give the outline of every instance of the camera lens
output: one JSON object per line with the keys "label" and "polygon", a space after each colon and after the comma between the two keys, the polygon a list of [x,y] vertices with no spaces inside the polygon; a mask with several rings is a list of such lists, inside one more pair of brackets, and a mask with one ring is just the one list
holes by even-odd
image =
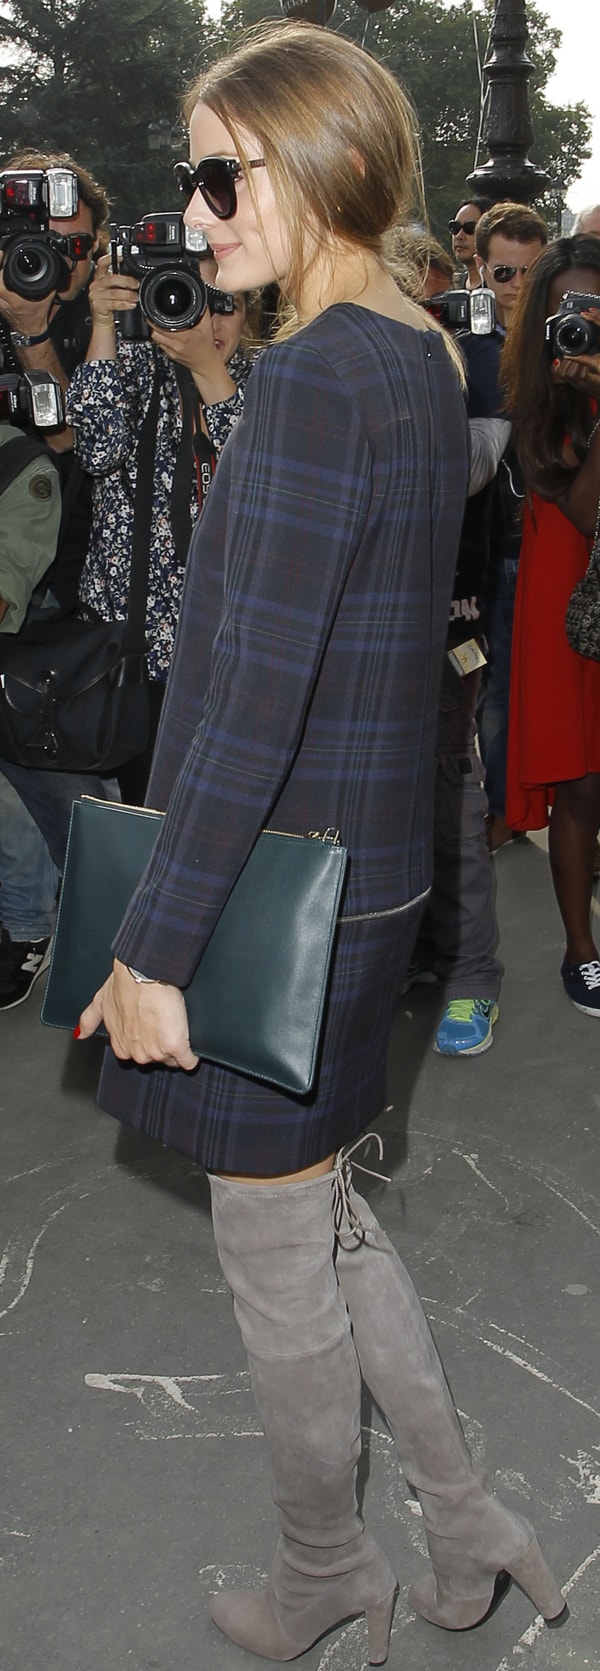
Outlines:
{"label": "camera lens", "polygon": [[53,292],[67,287],[69,280],[69,267],[63,258],[42,235],[34,235],[6,246],[3,273],[6,288],[26,299],[44,298]]}
{"label": "camera lens", "polygon": [[596,333],[592,322],[584,319],[577,315],[569,315],[560,320],[555,330],[555,342],[556,352],[559,356],[568,357],[588,353],[593,346]]}
{"label": "camera lens", "polygon": [[160,329],[172,331],[188,329],[196,325],[205,311],[207,302],[206,288],[202,279],[175,267],[172,271],[164,270],[146,275],[140,287],[139,299],[143,312],[151,324]]}

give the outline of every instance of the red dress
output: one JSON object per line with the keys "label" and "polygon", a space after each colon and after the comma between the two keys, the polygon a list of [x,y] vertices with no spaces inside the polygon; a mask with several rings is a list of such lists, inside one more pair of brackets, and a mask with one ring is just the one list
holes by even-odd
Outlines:
{"label": "red dress", "polygon": [[572,589],[585,572],[591,545],[557,507],[533,494],[532,514],[526,506],[514,615],[507,777],[506,823],[510,828],[527,831],[547,826],[553,785],[600,771],[600,664],[571,651],[565,633],[565,614]]}

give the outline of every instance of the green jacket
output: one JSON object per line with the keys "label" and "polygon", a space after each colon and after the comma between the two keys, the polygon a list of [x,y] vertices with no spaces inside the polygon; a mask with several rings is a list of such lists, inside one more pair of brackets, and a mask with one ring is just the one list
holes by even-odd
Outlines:
{"label": "green jacket", "polygon": [[[61,500],[59,475],[48,451],[46,456],[41,456],[28,462],[1,494],[0,512],[0,632],[16,633],[21,626],[34,588],[55,557],[61,514]],[[19,430],[8,422],[0,420],[0,449],[19,435]]]}

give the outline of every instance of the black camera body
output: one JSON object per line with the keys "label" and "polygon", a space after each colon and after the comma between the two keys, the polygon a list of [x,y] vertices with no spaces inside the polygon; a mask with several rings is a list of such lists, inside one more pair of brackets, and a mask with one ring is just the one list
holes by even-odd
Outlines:
{"label": "black camera body", "polygon": [[50,373],[39,369],[22,374],[8,373],[0,376],[0,418],[18,426],[33,426],[38,429],[55,429],[64,422],[64,404],[60,382]]}
{"label": "black camera body", "polygon": [[111,253],[113,270],[140,279],[139,301],[135,308],[119,312],[118,321],[121,338],[131,341],[151,339],[151,327],[173,332],[194,328],[208,307],[211,313],[232,314],[235,306],[233,296],[205,284],[199,273],[198,259],[208,251],[205,236],[186,228],[182,214],[177,212],[158,212],[145,215],[132,227],[111,227]]}
{"label": "black camera body", "polygon": [[450,289],[423,300],[422,304],[426,310],[432,314],[441,325],[452,330],[466,330],[476,335],[491,335],[495,329],[496,319],[494,293],[483,286],[471,291]]}
{"label": "black camera body", "polygon": [[600,352],[600,326],[593,321],[582,318],[582,314],[592,308],[600,310],[600,295],[576,292],[567,292],[562,295],[560,306],[556,314],[547,319],[545,325],[545,339],[553,360]]}
{"label": "black camera body", "polygon": [[78,178],[71,170],[57,168],[45,170],[6,170],[0,173],[0,248],[3,252],[2,274],[6,288],[27,300],[36,300],[67,289],[74,261],[81,258],[83,244],[88,247],[88,236],[63,235],[50,228],[50,219],[70,218],[78,212]]}

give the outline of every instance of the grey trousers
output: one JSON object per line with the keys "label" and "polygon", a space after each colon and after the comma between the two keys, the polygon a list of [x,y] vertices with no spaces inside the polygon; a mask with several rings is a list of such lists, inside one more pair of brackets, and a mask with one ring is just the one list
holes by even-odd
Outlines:
{"label": "grey trousers", "polygon": [[487,847],[484,820],[488,809],[484,785],[484,773],[477,745],[475,712],[479,694],[480,670],[460,677],[445,657],[437,734],[434,827],[434,874],[432,891],[414,956],[432,968],[443,989],[446,1004],[456,998],[498,998],[505,968],[495,954],[499,936],[495,907],[495,881],[493,863]]}

